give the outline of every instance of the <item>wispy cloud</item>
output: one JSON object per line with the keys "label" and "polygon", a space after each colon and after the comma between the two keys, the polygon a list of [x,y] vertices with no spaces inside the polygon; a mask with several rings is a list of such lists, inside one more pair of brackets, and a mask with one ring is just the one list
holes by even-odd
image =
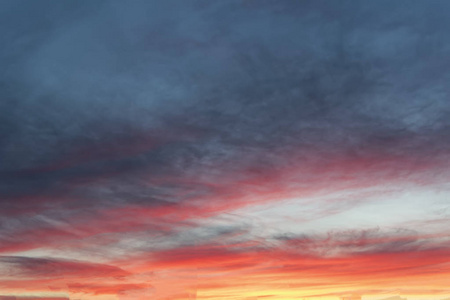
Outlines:
{"label": "wispy cloud", "polygon": [[447,2],[395,1],[227,1],[223,2],[191,1],[90,1],[6,1],[0,4],[0,65],[0,266],[2,299],[57,299],[62,294],[69,299],[177,299],[243,299],[334,295],[382,293],[387,289],[445,292],[448,275],[449,237],[449,124],[448,79],[449,51]]}

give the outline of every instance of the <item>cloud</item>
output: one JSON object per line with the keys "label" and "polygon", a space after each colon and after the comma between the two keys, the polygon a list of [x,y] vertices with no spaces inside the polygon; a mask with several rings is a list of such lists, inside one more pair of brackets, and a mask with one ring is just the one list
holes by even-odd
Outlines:
{"label": "cloud", "polygon": [[18,296],[14,296],[0,295],[0,300],[69,300],[69,298],[63,297],[36,297]]}
{"label": "cloud", "polygon": [[117,278],[126,276],[128,273],[114,266],[77,261],[61,260],[50,258],[39,258],[12,256],[0,256],[0,263],[6,270],[2,277],[17,278],[23,278],[36,277],[41,278],[82,277],[86,278],[105,277]]}
{"label": "cloud", "polygon": [[390,232],[384,232],[378,228],[363,230],[352,230],[337,232],[330,231],[325,235],[314,236],[302,235],[304,236],[288,235],[275,236],[275,238],[293,249],[301,249],[302,252],[314,255],[332,256],[349,254],[353,253],[412,252],[423,249],[423,247],[432,246],[435,242],[439,243],[441,238],[445,241],[445,234],[441,235],[437,234],[423,235],[419,235],[416,231],[405,229],[395,229]]}
{"label": "cloud", "polygon": [[[185,295],[195,280],[184,275],[185,269],[198,275],[226,273],[227,286],[259,286],[258,275],[268,279],[268,286],[275,286],[289,277],[292,286],[320,286],[320,278],[332,279],[344,285],[356,278],[370,290],[379,288],[376,282],[390,286],[385,277],[414,284],[434,273],[446,277],[443,265],[448,252],[446,201],[429,200],[440,211],[420,220],[405,217],[412,203],[378,206],[373,196],[392,188],[407,193],[412,185],[445,190],[449,177],[449,74],[448,3],[444,1],[365,2],[361,1],[230,1],[213,3],[205,1],[137,1],[125,4],[119,1],[69,2],[62,3],[6,0],[0,4],[0,61],[3,71],[0,77],[0,244],[2,270],[17,279],[0,283],[4,288],[25,286],[27,277],[30,289],[39,290],[39,285],[53,283],[62,291],[116,294],[137,299],[144,290],[169,296],[175,279],[183,278],[178,295]],[[295,230],[273,228],[279,235],[267,234],[257,221],[239,219],[241,211],[268,204],[293,210],[287,200],[297,203],[301,210]],[[373,203],[379,229],[363,229],[353,219],[330,232],[308,232],[301,226],[311,220],[327,225],[331,216],[346,212],[357,214],[364,203]],[[398,217],[402,230],[389,218],[401,206],[406,209]],[[142,284],[152,270],[159,271],[148,285]],[[104,284],[81,279],[109,277]],[[299,274],[313,281],[295,281]],[[439,281],[430,285],[443,290],[444,285]],[[165,271],[174,276],[169,280],[161,274]],[[272,210],[263,217],[272,221]],[[40,258],[26,256],[40,251]],[[210,287],[220,284],[211,278]],[[261,295],[273,295],[272,291],[263,291]],[[416,206],[428,206],[425,200]]]}
{"label": "cloud", "polygon": [[[348,284],[364,286],[363,294],[376,290],[381,284],[385,289],[425,282],[430,282],[415,293],[424,293],[431,290],[443,292],[446,288],[445,277],[448,273],[445,267],[449,251],[448,241],[445,236],[423,236],[408,230],[398,230],[391,232],[384,232],[378,229],[359,231],[331,232],[325,236],[307,237],[285,236],[264,240],[245,235],[241,236],[237,240],[233,238],[233,230],[217,230],[216,238],[209,241],[197,237],[197,243],[173,244],[169,247],[157,249],[141,247],[138,255],[132,252],[122,259],[113,261],[106,265],[87,262],[12,256],[3,256],[1,260],[8,279],[3,279],[0,283],[2,287],[10,289],[26,286],[28,291],[42,291],[42,286],[49,286],[55,291],[63,291],[96,295],[114,294],[128,296],[150,293],[156,297],[175,294],[187,289],[195,288],[204,293],[210,292],[217,293],[225,289],[233,290],[236,296],[251,287],[265,293],[270,290],[288,290],[299,295],[306,295],[300,291],[306,288],[310,291],[317,290],[333,290],[335,295],[337,285],[342,293],[355,292]],[[100,278],[103,284],[97,283]]]}
{"label": "cloud", "polygon": [[[240,172],[240,164],[257,171],[274,169],[276,162],[289,163],[289,158],[282,157],[289,148],[302,152],[311,147],[318,154],[304,153],[319,160],[348,151],[364,156],[375,152],[413,155],[414,159],[449,148],[442,140],[435,146],[434,140],[446,130],[436,114],[442,114],[449,108],[439,100],[430,103],[424,99],[412,104],[402,100],[392,105],[380,98],[393,89],[376,76],[388,78],[399,72],[389,60],[381,60],[365,48],[366,36],[375,36],[395,48],[395,41],[406,43],[418,44],[420,39],[408,38],[408,35],[420,35],[420,30],[407,22],[408,15],[395,9],[372,29],[373,19],[362,20],[360,16],[346,15],[344,6],[335,5],[339,18],[327,21],[328,10],[320,4],[309,7],[310,13],[319,15],[295,21],[288,15],[270,15],[277,5],[267,3],[258,5],[256,12],[234,2],[227,5],[208,5],[202,8],[186,4],[176,4],[182,17],[174,21],[166,6],[158,6],[159,13],[150,12],[156,3],[140,3],[124,7],[115,1],[104,5],[76,4],[79,10],[92,10],[83,18],[76,14],[57,31],[48,20],[51,29],[35,28],[48,35],[43,45],[36,50],[30,49],[30,60],[22,63],[28,75],[33,72],[40,75],[25,82],[27,95],[21,96],[10,125],[17,128],[3,148],[6,163],[4,176],[10,193],[24,185],[28,188],[19,190],[35,194],[65,186],[67,181],[95,178],[104,174],[151,169],[160,176],[168,172],[206,172],[208,168],[226,167],[222,172]],[[156,96],[151,83],[157,75],[166,85],[177,86],[180,100],[163,101],[164,96]],[[437,124],[408,128],[399,115],[403,113],[411,115],[432,114],[426,120],[434,120]],[[406,29],[389,29],[391,14],[404,21]],[[190,81],[183,83],[195,72],[205,73],[198,76],[199,89],[189,90]],[[61,5],[48,13],[58,16],[56,24],[69,12]],[[192,128],[204,134],[192,141],[181,128]],[[124,71],[111,68],[108,57],[115,58],[116,64],[128,62]],[[14,7],[14,13],[21,17],[32,9],[28,6]],[[423,70],[411,53],[412,75]],[[366,8],[368,15],[379,15],[381,4]],[[88,63],[95,66],[88,83],[85,74]],[[402,61],[407,58],[393,51],[384,54]],[[165,135],[176,136],[169,145],[160,141]],[[187,51],[185,58],[176,58],[172,51]],[[42,90],[43,95],[32,101],[34,90]],[[298,40],[281,38],[290,36],[295,32],[300,36]],[[178,68],[182,81],[175,79],[174,68]],[[140,64],[134,63],[131,54],[142,59]],[[53,76],[57,82],[49,86],[45,83]],[[102,86],[105,91],[86,95]],[[31,170],[42,169],[46,170],[30,176]],[[221,74],[213,76],[219,66],[224,68]],[[117,88],[126,95],[112,95]],[[19,39],[24,34],[20,32],[10,39]],[[156,62],[156,58],[165,62],[161,68]],[[274,18],[275,26],[269,25],[268,18]],[[342,56],[338,55],[338,47],[344,47]],[[163,30],[165,34],[155,33],[153,28]],[[211,53],[211,59],[205,59],[204,52]],[[342,42],[331,37],[343,35]],[[119,17],[113,17],[118,10],[124,13]],[[311,34],[323,31],[322,38]],[[400,95],[401,99],[412,99],[409,95]],[[98,25],[97,19],[111,25]],[[54,170],[54,164],[67,167]],[[362,22],[356,29],[351,23]],[[321,51],[307,54],[316,47]],[[73,41],[66,40],[70,32]],[[162,67],[169,75],[159,72]],[[63,77],[60,72],[72,74]],[[389,107],[387,115],[381,112]],[[376,60],[380,67],[372,66]],[[273,44],[272,39],[282,41]],[[169,97],[176,91],[171,89]],[[303,37],[311,42],[305,43]]]}

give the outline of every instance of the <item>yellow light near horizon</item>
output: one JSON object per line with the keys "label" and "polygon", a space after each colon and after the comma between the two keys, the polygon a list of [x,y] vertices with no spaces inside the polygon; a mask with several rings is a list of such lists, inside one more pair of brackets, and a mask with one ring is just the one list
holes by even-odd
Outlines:
{"label": "yellow light near horizon", "polygon": [[322,296],[308,297],[308,296],[328,293],[329,291],[320,290],[282,289],[277,289],[269,288],[265,289],[261,287],[255,287],[250,290],[246,290],[235,288],[217,288],[206,290],[197,290],[197,299],[217,299],[250,300],[259,299],[282,300],[308,300],[312,299],[319,300],[340,300],[340,297],[336,296]]}

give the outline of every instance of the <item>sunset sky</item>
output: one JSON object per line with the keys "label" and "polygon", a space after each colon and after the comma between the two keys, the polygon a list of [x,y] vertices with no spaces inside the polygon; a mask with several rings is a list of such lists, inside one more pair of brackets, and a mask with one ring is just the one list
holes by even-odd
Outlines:
{"label": "sunset sky", "polygon": [[83,0],[0,0],[0,300],[329,300],[348,299],[379,300],[450,300],[450,1],[334,0],[139,0],[117,1]]}

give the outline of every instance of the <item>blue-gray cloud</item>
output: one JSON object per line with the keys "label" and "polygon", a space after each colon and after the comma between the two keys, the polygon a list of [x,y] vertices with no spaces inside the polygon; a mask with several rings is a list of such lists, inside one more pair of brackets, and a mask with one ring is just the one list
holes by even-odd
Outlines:
{"label": "blue-gray cloud", "polygon": [[[2,1],[1,7],[0,95],[0,206],[5,235],[21,229],[8,215],[41,214],[58,220],[62,216],[96,216],[96,210],[129,204],[148,207],[171,206],[201,198],[204,202],[246,194],[249,182],[264,182],[265,186],[281,184],[283,169],[296,166],[300,171],[293,184],[313,187],[333,180],[341,173],[354,172],[333,167],[335,161],[364,161],[353,180],[369,180],[408,176],[417,170],[437,168],[438,175],[447,169],[450,144],[447,140],[449,126],[448,73],[450,43],[448,32],[448,2],[396,1],[227,1],[173,1],[96,1],[55,3],[51,1]],[[360,177],[361,168],[365,170],[367,179]]]}

